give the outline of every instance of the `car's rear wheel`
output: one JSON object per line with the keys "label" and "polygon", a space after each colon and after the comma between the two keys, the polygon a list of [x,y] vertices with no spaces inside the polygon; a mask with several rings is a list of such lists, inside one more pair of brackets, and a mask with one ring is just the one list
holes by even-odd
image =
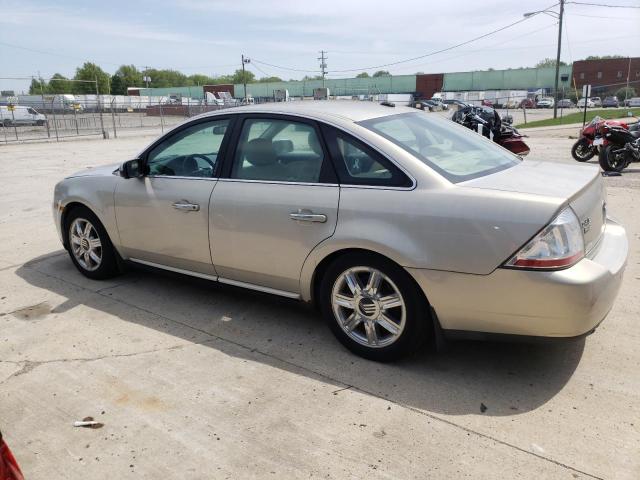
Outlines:
{"label": "car's rear wheel", "polygon": [[66,243],[71,260],[79,271],[84,275],[93,279],[105,279],[113,277],[119,273],[117,255],[106,231],[95,214],[85,207],[75,207],[68,215],[65,222]]}
{"label": "car's rear wheel", "polygon": [[322,280],[320,291],[320,305],[325,319],[338,340],[351,351],[363,357],[378,361],[391,361],[411,353],[424,343],[430,324],[430,317],[426,300],[409,274],[396,264],[379,256],[357,253],[340,257],[329,266]]}

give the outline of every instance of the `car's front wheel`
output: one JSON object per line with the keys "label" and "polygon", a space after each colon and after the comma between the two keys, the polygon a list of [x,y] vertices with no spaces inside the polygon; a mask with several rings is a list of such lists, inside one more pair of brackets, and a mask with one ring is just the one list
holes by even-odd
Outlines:
{"label": "car's front wheel", "polygon": [[119,273],[117,255],[106,231],[95,214],[85,207],[76,207],[68,214],[65,224],[66,243],[71,260],[79,271],[84,275],[93,279],[105,279],[113,277]]}
{"label": "car's front wheel", "polygon": [[325,319],[338,340],[351,351],[363,357],[378,361],[391,361],[411,353],[423,344],[430,327],[430,316],[427,303],[418,287],[406,271],[389,260],[373,255],[356,253],[338,258],[327,270],[323,278],[320,291],[320,305]]}

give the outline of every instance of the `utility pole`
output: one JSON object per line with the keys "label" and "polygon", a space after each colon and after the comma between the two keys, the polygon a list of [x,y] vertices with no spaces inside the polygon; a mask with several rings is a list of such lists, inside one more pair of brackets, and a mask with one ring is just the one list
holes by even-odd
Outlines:
{"label": "utility pole", "polygon": [[247,100],[247,84],[245,70],[245,64],[249,64],[250,63],[250,59],[245,57],[243,53],[241,57],[242,65],[242,71],[244,90],[244,95],[245,103]]}
{"label": "utility pole", "polygon": [[320,62],[320,66],[322,77],[322,81],[323,89],[325,86],[325,77],[327,73],[326,69],[327,67],[326,60],[329,58],[324,55],[328,52],[321,50],[320,53],[321,53],[321,57],[317,57]]}
{"label": "utility pole", "polygon": [[559,18],[558,37],[557,51],[556,66],[555,76],[554,99],[554,119],[557,118],[558,90],[559,78],[560,63],[561,53],[562,29],[564,9],[565,0],[560,0]]}
{"label": "utility pole", "polygon": [[626,84],[625,95],[625,102],[626,102],[629,92],[630,73],[631,65],[631,57],[629,57],[628,66],[627,80]]}

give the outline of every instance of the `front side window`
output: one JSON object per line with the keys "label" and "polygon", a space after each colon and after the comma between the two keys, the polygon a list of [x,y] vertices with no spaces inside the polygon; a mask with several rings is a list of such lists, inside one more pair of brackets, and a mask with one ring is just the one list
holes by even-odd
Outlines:
{"label": "front side window", "polygon": [[521,162],[518,157],[481,136],[469,130],[440,118],[416,112],[388,116],[366,120],[359,123],[409,152],[453,183],[479,178],[511,167]]}
{"label": "front side window", "polygon": [[199,123],[184,129],[164,140],[150,151],[147,158],[147,164],[150,175],[159,176],[173,176],[211,178],[214,174],[218,158],[218,154],[227,130],[229,119],[225,119]]}
{"label": "front side window", "polygon": [[235,155],[231,176],[238,179],[314,183],[319,182],[324,158],[324,154],[318,134],[312,125],[294,121],[274,119],[248,119],[244,123]]}

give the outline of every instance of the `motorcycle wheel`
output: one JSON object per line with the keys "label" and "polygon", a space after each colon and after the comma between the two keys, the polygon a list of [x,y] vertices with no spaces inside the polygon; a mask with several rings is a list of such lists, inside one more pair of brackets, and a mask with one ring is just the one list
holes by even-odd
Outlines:
{"label": "motorcycle wheel", "polygon": [[576,161],[583,162],[587,161],[594,157],[595,153],[595,150],[589,146],[587,139],[583,138],[577,141],[573,146],[571,152],[572,156]]}
{"label": "motorcycle wheel", "polygon": [[602,149],[599,155],[599,164],[604,171],[610,171],[621,172],[628,164],[627,157],[627,152],[615,145],[608,145]]}

